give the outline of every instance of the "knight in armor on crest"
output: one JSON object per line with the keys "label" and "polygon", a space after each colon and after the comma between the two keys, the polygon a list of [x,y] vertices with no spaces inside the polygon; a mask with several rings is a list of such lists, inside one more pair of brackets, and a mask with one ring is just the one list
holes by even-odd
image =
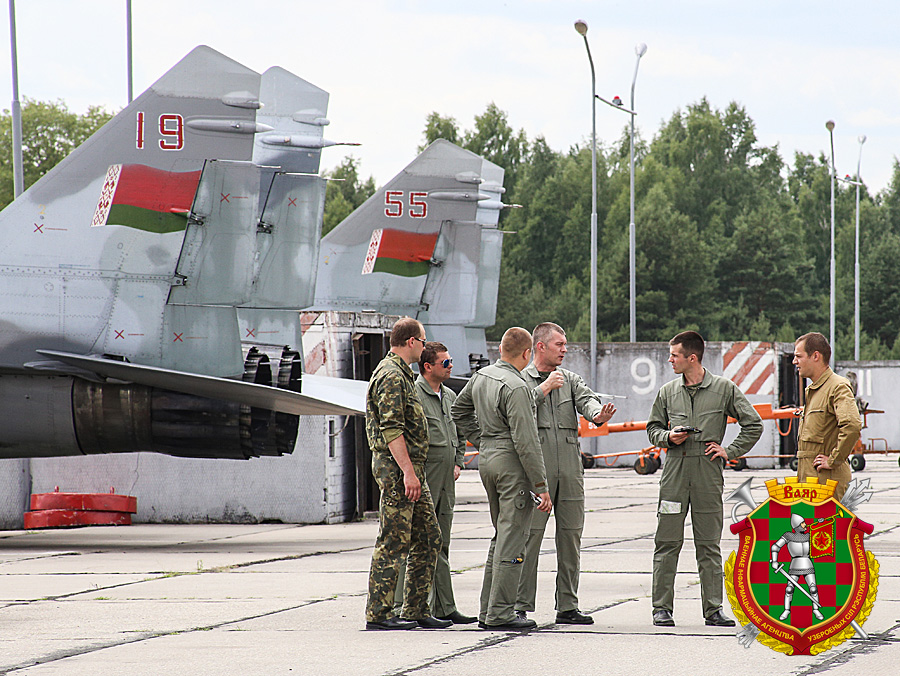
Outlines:
{"label": "knight in armor on crest", "polygon": [[789,569],[789,581],[785,590],[784,603],[784,610],[778,618],[782,621],[789,617],[795,585],[799,585],[799,576],[804,576],[809,589],[810,595],[814,602],[813,613],[817,619],[822,620],[823,616],[818,608],[820,604],[813,560],[810,555],[810,533],[803,517],[792,513],[791,520],[792,529],[786,532],[771,546],[771,564],[773,569],[777,569],[782,565],[777,561],[779,552],[785,545],[792,558]]}

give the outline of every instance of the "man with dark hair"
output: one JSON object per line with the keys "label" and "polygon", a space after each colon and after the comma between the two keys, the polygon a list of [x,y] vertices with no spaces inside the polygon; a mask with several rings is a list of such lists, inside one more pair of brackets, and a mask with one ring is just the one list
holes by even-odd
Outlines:
{"label": "man with dark hair", "polygon": [[[669,362],[678,378],[663,385],[656,397],[647,425],[648,436],[652,445],[668,449],[661,479],[653,567],[652,598],[654,626],[673,626],[674,585],[678,559],[683,544],[685,516],[690,508],[695,549],[700,579],[702,607],[706,625],[714,626],[734,626],[735,622],[722,613],[723,581],[722,557],[719,544],[723,526],[723,477],[724,461],[745,455],[761,436],[763,428],[761,418],[732,381],[709,373],[701,364],[704,347],[703,337],[693,331],[686,331],[675,336],[670,342]],[[741,428],[739,435],[726,449],[721,446],[729,415],[737,420]]]}
{"label": "man with dark hair", "polygon": [[[455,482],[459,477],[464,464],[466,441],[453,422],[451,408],[456,399],[456,394],[443,384],[451,376],[453,364],[447,347],[440,342],[427,342],[419,360],[419,375],[416,381],[416,390],[423,407],[428,425],[429,448],[425,469],[426,481],[431,494],[441,532],[442,545],[437,561],[429,604],[432,616],[459,624],[467,624],[475,622],[477,618],[464,615],[457,610],[454,597],[449,562],[449,548],[455,501]],[[396,607],[403,597],[404,575],[402,569],[398,582]]]}
{"label": "man with dark hair", "polygon": [[835,499],[841,500],[852,477],[848,459],[860,435],[861,419],[849,381],[833,372],[829,366],[831,348],[826,338],[821,333],[807,333],[796,340],[793,363],[798,369],[800,378],[810,378],[811,384],[805,388],[805,404],[798,432],[798,480],[803,481],[812,478],[837,480],[838,484],[834,494]]}
{"label": "man with dark hair", "polygon": [[467,384],[452,407],[454,420],[467,438],[479,447],[479,472],[488,496],[491,518],[495,531],[488,552],[480,601],[479,626],[486,629],[527,630],[536,627],[534,620],[516,617],[514,609],[518,582],[525,555],[525,543],[534,507],[533,495],[540,511],[549,512],[552,506],[536,427],[533,396],[521,373],[528,364],[531,356],[531,335],[523,328],[515,327],[506,331],[500,343],[500,360],[478,371]]}
{"label": "man with dark hair", "polygon": [[[392,328],[390,339],[390,344],[391,348],[402,347],[408,344],[411,338],[421,343],[415,354],[419,355],[424,349],[426,342],[423,338],[424,334],[424,330],[421,323],[416,319],[409,317],[401,317]],[[417,356],[413,361],[419,360]]]}
{"label": "man with dark hair", "polygon": [[[578,439],[578,414],[599,425],[608,421],[616,411],[612,403],[601,404],[579,375],[560,367],[567,351],[567,340],[564,330],[555,323],[545,322],[536,327],[533,334],[533,361],[522,373],[532,390],[537,410],[537,425],[556,523],[557,569],[555,603],[557,624],[593,624],[593,618],[579,612],[577,595],[580,572],[580,545],[584,522],[584,472]],[[517,592],[516,611],[520,618],[535,610],[538,560],[542,540],[548,519],[547,513],[539,512],[533,516],[527,542],[525,560]]]}
{"label": "man with dark hair", "polygon": [[[372,454],[372,470],[381,492],[379,533],[376,540],[370,568],[366,617],[368,630],[388,630],[421,628],[446,628],[453,623],[432,617],[427,606],[434,575],[435,564],[441,544],[441,535],[424,471],[428,448],[428,425],[422,405],[417,395],[410,363],[418,360],[426,344],[424,328],[416,319],[402,318],[392,327],[390,352],[377,366],[370,380],[366,400],[366,435]],[[405,559],[407,563],[405,601],[401,619],[393,614],[394,598],[400,564]]]}

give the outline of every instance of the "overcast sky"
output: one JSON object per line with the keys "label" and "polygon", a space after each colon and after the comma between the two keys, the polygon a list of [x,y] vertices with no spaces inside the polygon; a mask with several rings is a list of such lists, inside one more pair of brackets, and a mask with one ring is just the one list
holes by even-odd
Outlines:
{"label": "overcast sky", "polygon": [[[563,150],[590,137],[590,73],[583,42],[572,26],[576,18],[587,20],[600,95],[628,99],[637,43],[648,43],[636,87],[637,126],[648,140],[673,112],[705,97],[719,110],[733,100],[746,107],[762,144],[776,145],[789,165],[796,150],[818,155],[829,148],[825,120],[834,119],[836,164],[839,175],[855,173],[861,133],[869,137],[863,148],[861,175],[873,192],[886,188],[900,145],[900,6],[896,1],[760,0],[739,3],[727,0],[428,0],[133,0],[135,96],[142,91],[198,44],[207,44],[258,72],[277,64],[331,93],[326,139],[361,142],[360,148],[334,148],[323,151],[325,169],[338,164],[348,152],[360,159],[362,174],[383,184],[413,159],[429,111],[452,116],[466,129],[491,101],[509,114],[510,123],[533,137],[543,134],[552,148]],[[126,104],[125,0],[19,0],[16,5],[20,97],[62,100],[78,113],[95,103],[117,110]],[[597,130],[602,143],[616,140],[628,116],[599,104]],[[0,102],[7,109],[12,96],[7,12],[3,12]]]}

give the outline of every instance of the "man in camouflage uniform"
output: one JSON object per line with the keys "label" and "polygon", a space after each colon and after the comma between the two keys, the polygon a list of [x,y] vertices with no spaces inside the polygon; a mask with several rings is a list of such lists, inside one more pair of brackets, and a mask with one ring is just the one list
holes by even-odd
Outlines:
{"label": "man in camouflage uniform", "polygon": [[[436,566],[433,586],[429,603],[433,617],[450,620],[455,624],[467,624],[475,622],[477,618],[464,615],[457,610],[453,591],[449,561],[449,549],[455,501],[455,484],[464,465],[466,441],[452,420],[451,408],[456,399],[456,394],[443,384],[450,378],[453,366],[447,347],[440,342],[428,342],[419,359],[419,375],[416,381],[417,393],[424,409],[428,423],[429,447],[425,471],[427,484],[432,497],[441,531],[442,545]],[[402,603],[405,565],[399,577],[395,601],[395,609]]]}
{"label": "man in camouflage uniform", "polygon": [[847,379],[835,374],[829,366],[831,355],[831,348],[826,338],[820,333],[808,333],[796,340],[793,363],[797,368],[801,378],[810,378],[811,384],[805,389],[805,403],[798,433],[798,480],[803,481],[809,479],[836,480],[838,484],[834,494],[835,500],[841,500],[852,478],[848,460],[860,435],[861,420],[852,389]]}
{"label": "man in camouflage uniform", "polygon": [[479,447],[479,472],[488,497],[492,523],[495,529],[487,557],[480,602],[479,626],[486,629],[527,630],[536,627],[534,620],[517,617],[514,611],[518,582],[525,556],[525,544],[534,507],[530,493],[536,496],[540,511],[549,512],[552,506],[549,494],[536,426],[532,393],[520,372],[528,365],[531,354],[531,335],[520,327],[508,329],[500,343],[500,360],[478,371],[462,391],[452,408],[453,418],[466,437]]}
{"label": "man in camouflage uniform", "polygon": [[[428,450],[428,429],[424,411],[415,391],[414,375],[408,364],[418,360],[426,344],[424,328],[416,319],[401,318],[391,331],[390,352],[377,366],[370,380],[366,400],[366,435],[372,454],[373,473],[381,492],[379,533],[375,543],[370,570],[366,614],[368,630],[384,630],[449,627],[452,622],[433,618],[429,613],[428,600],[441,541],[440,531],[425,476],[424,468]],[[401,620],[392,613],[399,567],[404,558],[407,562],[405,601]]]}
{"label": "man in camouflage uniform", "polygon": [[[555,606],[557,613],[556,622],[562,624],[593,624],[593,618],[579,611],[577,594],[580,571],[580,547],[584,521],[584,473],[578,439],[578,413],[598,425],[608,421],[616,411],[612,403],[601,404],[579,375],[560,367],[567,351],[567,341],[564,330],[556,324],[547,322],[538,325],[533,332],[534,361],[522,372],[527,384],[532,388],[537,410],[537,425],[556,523],[557,568]],[[542,540],[549,516],[539,511],[533,517],[526,547],[526,554],[517,594],[516,611],[520,618],[535,610],[538,562]]]}

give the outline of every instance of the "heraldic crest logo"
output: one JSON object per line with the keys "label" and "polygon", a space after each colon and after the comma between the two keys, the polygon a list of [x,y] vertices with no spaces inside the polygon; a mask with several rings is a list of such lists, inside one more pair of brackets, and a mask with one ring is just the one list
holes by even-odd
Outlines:
{"label": "heraldic crest logo", "polygon": [[[782,484],[778,479],[767,480],[768,498],[758,507],[752,499],[748,481],[728,497],[749,506],[752,511],[740,521],[735,515],[739,504],[733,507],[731,532],[740,537],[738,549],[730,555],[725,566],[725,586],[734,614],[745,628],[737,636],[747,648],[754,638],[771,649],[790,655],[815,655],[838,645],[854,635],[867,638],[862,626],[872,609],[878,588],[878,562],[872,553],[865,550],[864,536],[872,533],[873,526],[858,519],[849,508],[832,497],[837,482],[798,481],[796,477],[787,477]],[[849,500],[854,505],[868,498]]]}

